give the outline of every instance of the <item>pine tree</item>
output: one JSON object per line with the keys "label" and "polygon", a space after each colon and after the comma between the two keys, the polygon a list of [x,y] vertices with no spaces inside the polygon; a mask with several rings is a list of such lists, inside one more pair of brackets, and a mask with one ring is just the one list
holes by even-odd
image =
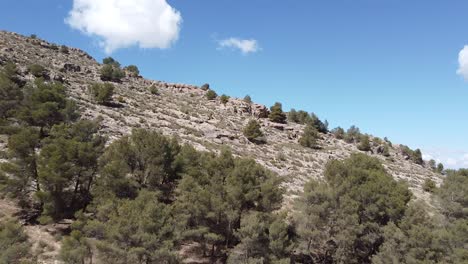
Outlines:
{"label": "pine tree", "polygon": [[319,148],[318,142],[317,142],[320,137],[319,136],[318,132],[315,127],[311,124],[309,123],[305,128],[303,133],[300,139],[299,140],[299,144],[300,144],[305,147],[312,148]]}
{"label": "pine tree", "polygon": [[269,117],[270,121],[277,123],[285,123],[287,118],[282,109],[282,107],[281,103],[277,102],[272,106],[270,108],[270,112]]}
{"label": "pine tree", "polygon": [[304,187],[304,193],[297,202],[294,218],[297,225],[297,230],[299,246],[299,250],[310,256],[316,261],[326,263],[370,263],[370,259],[382,242],[383,236],[381,229],[390,222],[398,222],[403,216],[412,194],[404,184],[396,182],[386,171],[378,159],[362,154],[353,154],[350,158],[340,161],[332,161],[327,164],[325,172],[325,182],[312,180]]}
{"label": "pine tree", "polygon": [[249,104],[253,103],[252,102],[252,100],[250,96],[248,95],[246,95],[243,100],[245,100],[243,101]]}
{"label": "pine tree", "polygon": [[288,112],[288,113],[287,117],[288,121],[296,123],[299,123],[299,119],[297,111],[293,108]]}
{"label": "pine tree", "polygon": [[69,217],[73,215],[75,211],[85,207],[90,202],[91,194],[91,187],[93,186],[98,167],[98,159],[101,155],[104,149],[105,139],[97,135],[98,127],[98,123],[91,121],[84,120],[71,125],[62,124],[54,126],[49,137],[42,141],[43,146],[40,153],[38,161],[38,172],[39,182],[41,189],[37,194],[43,205],[43,216],[48,219],[58,220],[63,217]]}
{"label": "pine tree", "polygon": [[332,130],[333,135],[337,138],[335,139],[343,139],[345,136],[345,132],[343,128],[339,127],[338,127]]}
{"label": "pine tree", "polygon": [[0,72],[0,118],[4,119],[13,115],[15,110],[19,107],[20,103],[23,98],[23,94],[20,87],[12,80],[15,76],[16,69],[9,69],[5,66],[4,70]]}
{"label": "pine tree", "polygon": [[134,77],[138,77],[140,73],[138,67],[135,65],[129,65],[124,68],[126,71],[130,73],[130,76]]}
{"label": "pine tree", "polygon": [[243,133],[246,138],[250,141],[253,142],[262,141],[261,137],[263,137],[263,133],[262,133],[260,124],[255,120],[253,119],[252,118],[244,128]]}
{"label": "pine tree", "polygon": [[63,122],[72,122],[78,118],[77,107],[75,102],[66,98],[65,88],[62,84],[57,82],[47,83],[41,79],[37,79],[33,85],[28,86],[25,88],[23,105],[17,115],[20,119],[29,125],[40,127],[42,135],[54,125]]}
{"label": "pine tree", "polygon": [[328,131],[328,122],[324,123],[318,118],[318,116],[313,113],[311,113],[309,120],[306,122],[309,123],[316,128],[315,129],[321,133],[327,133]]}
{"label": "pine tree", "polygon": [[444,165],[442,163],[438,163],[437,168],[437,170],[436,171],[441,174],[442,174],[444,170]]}
{"label": "pine tree", "polygon": [[419,149],[415,149],[417,150],[413,151],[411,158],[416,164],[422,165],[424,162],[422,156],[421,150]]}

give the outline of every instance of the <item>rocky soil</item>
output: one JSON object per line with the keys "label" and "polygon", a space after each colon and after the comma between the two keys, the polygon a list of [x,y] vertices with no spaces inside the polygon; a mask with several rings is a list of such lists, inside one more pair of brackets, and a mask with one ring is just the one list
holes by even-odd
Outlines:
{"label": "rocky soil", "polygon": [[[285,207],[289,206],[292,199],[300,193],[305,182],[312,178],[320,178],[328,160],[345,158],[354,152],[359,152],[356,146],[337,139],[331,134],[322,135],[320,142],[322,149],[314,150],[301,147],[297,141],[303,129],[302,125],[289,123],[284,125],[272,123],[266,117],[269,111],[265,106],[253,103],[249,104],[240,99],[232,98],[224,105],[218,100],[209,101],[205,97],[205,91],[194,85],[179,84],[145,79],[141,77],[126,77],[119,83],[115,83],[116,88],[114,98],[116,105],[112,107],[95,104],[87,91],[89,83],[100,82],[99,72],[101,65],[85,52],[74,48],[68,48],[68,53],[61,52],[58,46],[39,39],[34,39],[8,32],[0,31],[0,64],[10,61],[16,63],[24,79],[29,81],[34,78],[27,73],[27,66],[34,63],[43,65],[48,71],[47,78],[62,82],[66,85],[69,94],[81,107],[84,118],[102,118],[102,132],[113,140],[130,133],[133,128],[139,127],[157,130],[167,135],[177,136],[184,142],[192,145],[201,150],[217,151],[228,145],[236,155],[254,158],[258,162],[283,177],[286,190]],[[440,184],[441,176],[432,172],[429,168],[415,164],[402,155],[399,145],[394,144],[390,151],[391,156],[387,158],[376,153],[378,146],[373,145],[373,151],[367,154],[380,158],[388,170],[396,179],[407,181],[416,198],[429,201],[430,195],[422,190],[422,184],[427,177]],[[258,119],[268,142],[262,145],[251,144],[242,134],[243,126],[252,118]],[[159,91],[159,95],[150,94],[150,85],[155,85]],[[5,147],[5,137],[0,139],[0,147]]]}

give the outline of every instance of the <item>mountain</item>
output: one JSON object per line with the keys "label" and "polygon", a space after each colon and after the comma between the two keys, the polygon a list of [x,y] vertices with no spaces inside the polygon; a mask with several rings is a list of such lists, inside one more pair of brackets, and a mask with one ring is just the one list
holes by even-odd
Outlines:
{"label": "mountain", "polygon": [[[228,146],[235,156],[252,158],[258,163],[276,173],[284,180],[283,184],[286,190],[283,208],[290,209],[291,201],[301,193],[306,182],[311,179],[321,179],[327,163],[332,160],[342,160],[357,152],[365,153],[380,160],[388,172],[397,180],[406,180],[415,198],[431,204],[430,193],[423,190],[423,183],[430,178],[439,186],[444,177],[432,169],[427,162],[416,164],[409,156],[404,145],[390,144],[388,156],[382,154],[383,146],[387,144],[383,140],[370,136],[370,151],[362,151],[358,149],[358,143],[348,143],[342,139],[337,139],[333,132],[320,133],[319,148],[314,149],[301,146],[298,142],[306,126],[288,121],[285,125],[268,120],[269,108],[261,104],[251,103],[239,98],[229,98],[225,103],[218,97],[212,100],[207,99],[207,89],[202,89],[201,84],[193,85],[151,80],[127,73],[119,82],[113,82],[115,88],[111,104],[102,105],[96,103],[89,89],[90,84],[101,82],[101,70],[103,66],[85,52],[76,48],[64,47],[36,38],[26,37],[15,33],[0,31],[0,66],[12,61],[17,66],[21,82],[33,81],[35,77],[30,73],[29,66],[35,64],[41,65],[47,70],[42,74],[45,79],[64,83],[68,96],[77,103],[84,119],[101,119],[99,133],[109,138],[108,144],[130,133],[135,128],[144,128],[157,131],[169,136],[176,136],[181,142],[190,144],[198,150],[218,152]],[[260,123],[266,142],[262,144],[253,143],[244,136],[243,129],[252,118]],[[6,136],[1,136],[0,148],[6,152]],[[30,232],[48,235],[47,230],[41,229]]]}

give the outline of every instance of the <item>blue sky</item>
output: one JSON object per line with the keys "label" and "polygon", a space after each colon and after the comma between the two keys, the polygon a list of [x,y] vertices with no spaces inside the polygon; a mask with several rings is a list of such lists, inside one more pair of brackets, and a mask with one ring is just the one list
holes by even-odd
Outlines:
{"label": "blue sky", "polygon": [[[99,60],[106,56],[106,50],[124,65],[137,64],[145,77],[173,82],[180,82],[200,85],[207,82],[219,93],[239,97],[249,94],[257,102],[270,105],[279,100],[286,110],[293,108],[316,112],[322,119],[327,119],[332,127],[357,125],[362,131],[406,144],[413,148],[421,148],[426,157],[435,157],[451,167],[468,167],[468,84],[461,75],[468,76],[468,54],[459,60],[459,54],[468,42],[468,2],[460,0],[447,1],[431,0],[334,0],[322,1],[214,0],[208,1],[166,0],[109,0],[103,1],[75,0],[75,5],[105,2],[113,8],[95,6],[86,11],[93,14],[80,14],[71,22],[65,22],[73,6],[73,1],[55,0],[40,1],[32,0],[14,0],[3,4],[0,10],[0,28],[28,35],[33,33],[46,40],[81,48]],[[131,14],[114,16],[112,12],[123,13],[133,8],[146,11],[147,21],[143,14],[137,18]],[[127,24],[129,34],[118,33]],[[119,10],[126,3],[132,3],[129,7]],[[122,25],[118,19],[126,19]]]}

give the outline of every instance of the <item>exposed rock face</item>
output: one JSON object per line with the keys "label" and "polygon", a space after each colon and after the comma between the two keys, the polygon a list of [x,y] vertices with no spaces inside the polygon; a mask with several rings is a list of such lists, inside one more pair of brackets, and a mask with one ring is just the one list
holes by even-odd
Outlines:
{"label": "exposed rock face", "polygon": [[[130,133],[132,128],[139,127],[157,130],[167,135],[177,135],[182,142],[192,144],[196,149],[218,151],[224,146],[230,146],[235,155],[252,157],[259,163],[277,173],[285,179],[284,185],[287,189],[286,198],[286,205],[296,196],[308,179],[322,177],[325,165],[329,160],[347,158],[352,152],[358,152],[356,145],[346,143],[330,134],[323,135],[319,143],[323,148],[319,150],[306,149],[296,142],[304,127],[297,124],[274,124],[267,120],[269,111],[266,106],[254,103],[250,104],[236,98],[230,98],[226,106],[218,100],[208,101],[205,97],[206,92],[194,85],[172,83],[127,76],[119,83],[115,83],[115,98],[122,96],[125,100],[123,107],[115,108],[94,104],[87,92],[87,88],[90,83],[100,81],[99,72],[101,65],[85,52],[75,48],[70,48],[68,53],[61,52],[54,45],[41,40],[24,37],[17,34],[0,31],[0,65],[12,60],[20,69],[24,69],[30,64],[37,63],[46,67],[52,79],[66,83],[69,95],[81,106],[83,118],[102,117],[102,131],[113,140]],[[390,157],[386,158],[379,154],[384,150],[374,145],[378,149],[371,155],[380,158],[388,170],[395,178],[407,180],[416,197],[427,198],[428,194],[423,192],[421,186],[425,179],[430,177],[440,184],[440,177],[429,169],[413,163],[401,155],[398,147],[390,148]],[[260,145],[254,144],[245,139],[242,133],[243,128],[250,118],[255,118],[260,121],[267,143]],[[158,88],[160,95],[152,95],[148,88],[153,85]],[[24,72],[23,81],[32,80],[32,76]]]}
{"label": "exposed rock face", "polygon": [[70,63],[65,63],[63,67],[63,71],[68,72],[79,72],[81,71],[81,67],[79,65],[75,65]]}

